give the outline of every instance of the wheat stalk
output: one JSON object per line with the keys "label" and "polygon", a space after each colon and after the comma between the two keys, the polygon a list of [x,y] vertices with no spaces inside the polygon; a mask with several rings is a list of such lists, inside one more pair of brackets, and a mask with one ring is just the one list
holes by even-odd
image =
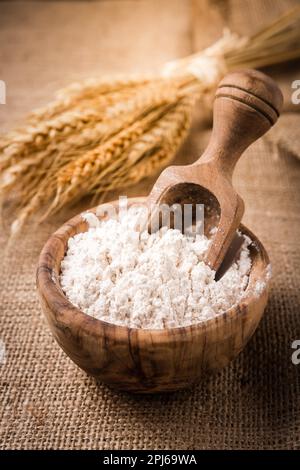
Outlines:
{"label": "wheat stalk", "polygon": [[9,197],[14,196],[15,219],[12,227],[18,233],[26,220],[38,212],[42,220],[69,204],[75,202],[84,196],[91,195],[95,203],[109,191],[128,186],[158,171],[170,162],[187,133],[195,101],[208,97],[227,71],[243,67],[260,67],[300,57],[300,7],[296,7],[251,37],[241,37],[226,31],[221,39],[206,50],[166,64],[158,75],[153,76],[113,77],[86,80],[72,85],[60,91],[53,102],[31,114],[22,128],[9,133],[0,140],[0,202],[4,205]]}

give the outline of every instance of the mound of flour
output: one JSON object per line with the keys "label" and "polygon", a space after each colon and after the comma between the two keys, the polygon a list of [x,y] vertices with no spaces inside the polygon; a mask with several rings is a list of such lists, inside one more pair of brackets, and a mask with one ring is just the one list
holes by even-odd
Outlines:
{"label": "mound of flour", "polygon": [[87,232],[78,234],[69,239],[67,254],[61,264],[60,282],[63,290],[71,302],[87,314],[110,323],[132,327],[157,329],[161,328],[185,326],[201,322],[216,316],[238,303],[243,296],[248,282],[248,275],[251,265],[248,246],[251,242],[250,238],[245,239],[239,259],[217,283],[214,279],[214,272],[203,261],[210,242],[205,236],[187,237],[177,230],[162,228],[159,232],[150,235],[146,232],[135,231],[134,227],[139,216],[137,209],[129,211],[120,221],[112,219],[100,222],[92,213],[86,213],[86,219],[91,227]]}

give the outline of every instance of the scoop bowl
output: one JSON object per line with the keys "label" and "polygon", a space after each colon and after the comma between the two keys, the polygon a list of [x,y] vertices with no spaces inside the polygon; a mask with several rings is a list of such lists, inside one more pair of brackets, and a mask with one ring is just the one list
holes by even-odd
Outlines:
{"label": "scoop bowl", "polygon": [[[59,279],[61,262],[66,252],[69,238],[88,229],[88,225],[80,214],[65,224],[48,239],[40,255],[37,271],[37,286],[42,308],[55,339],[67,355],[82,369],[100,381],[120,390],[141,393],[151,393],[172,391],[188,387],[199,381],[206,374],[223,368],[241,352],[257,327],[267,302],[269,282],[269,258],[262,244],[245,226],[240,226],[241,232],[250,237],[253,242],[250,250],[252,265],[245,297],[235,306],[213,319],[187,327],[182,327],[158,330],[138,329],[115,325],[93,318],[71,304],[60,287]],[[128,200],[128,205],[144,203],[145,198],[133,198]],[[111,203],[117,212],[118,208],[118,200]],[[95,208],[88,211],[95,213],[99,211]]]}

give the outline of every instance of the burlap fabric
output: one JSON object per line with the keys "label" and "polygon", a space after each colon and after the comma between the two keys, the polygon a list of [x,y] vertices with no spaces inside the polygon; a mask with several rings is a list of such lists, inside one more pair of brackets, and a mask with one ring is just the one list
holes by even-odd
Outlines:
{"label": "burlap fabric", "polygon": [[[0,369],[0,449],[62,449],[293,449],[300,448],[300,367],[292,364],[292,342],[300,337],[300,162],[294,155],[300,155],[300,117],[290,113],[284,117],[270,134],[252,147],[240,162],[235,174],[235,183],[246,203],[245,223],[261,238],[268,250],[273,264],[273,284],[268,306],[259,328],[247,347],[232,365],[192,389],[173,394],[139,397],[113,391],[103,385],[98,385],[67,358],[53,339],[40,310],[35,288],[35,267],[40,248],[51,232],[65,219],[80,209],[76,207],[35,231],[24,236],[6,255],[1,254],[0,294],[1,298],[0,337],[1,362]],[[205,1],[192,2],[194,9],[185,1],[161,1],[159,15],[154,2],[56,2],[27,3],[4,2],[0,4],[1,78],[6,80],[8,88],[8,104],[0,108],[3,128],[11,127],[24,112],[48,99],[56,86],[68,82],[67,78],[94,75],[103,71],[124,70],[154,66],[169,58],[187,53],[200,44],[199,26],[203,18]],[[248,24],[261,22],[269,7],[273,12],[293,2],[249,2],[249,12],[241,11],[245,1],[219,2],[213,1],[205,12],[240,27],[246,15]],[[190,137],[176,159],[181,162],[201,151],[208,137],[209,130],[198,131],[201,119],[195,121]],[[146,194],[152,182],[148,181],[131,188],[130,195]],[[158,52],[153,45],[157,44],[157,33],[162,37]],[[195,32],[191,31],[191,17],[196,18]],[[4,249],[4,236],[0,245]]]}

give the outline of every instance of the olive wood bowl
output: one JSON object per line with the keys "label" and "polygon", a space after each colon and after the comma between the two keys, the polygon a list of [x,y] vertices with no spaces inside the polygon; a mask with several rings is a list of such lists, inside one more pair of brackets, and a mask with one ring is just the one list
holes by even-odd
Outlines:
{"label": "olive wood bowl", "polygon": [[[84,313],[69,301],[62,290],[59,283],[60,265],[66,251],[69,238],[88,229],[88,225],[79,214],[66,223],[49,238],[40,255],[37,271],[37,285],[42,308],[55,339],[67,355],[82,369],[102,382],[120,390],[144,393],[151,393],[176,390],[188,387],[197,382],[207,373],[218,370],[225,366],[241,352],[257,327],[267,302],[268,292],[268,273],[269,258],[262,244],[245,226],[240,225],[240,230],[252,240],[251,250],[252,266],[245,296],[240,303],[222,314],[205,322],[186,327],[155,330],[130,328],[111,324],[94,318]],[[263,291],[255,293],[255,287],[257,280],[266,283]],[[133,198],[128,200],[128,205],[144,203],[145,198]],[[111,202],[117,210],[118,201]],[[97,208],[89,210],[95,214]]]}

